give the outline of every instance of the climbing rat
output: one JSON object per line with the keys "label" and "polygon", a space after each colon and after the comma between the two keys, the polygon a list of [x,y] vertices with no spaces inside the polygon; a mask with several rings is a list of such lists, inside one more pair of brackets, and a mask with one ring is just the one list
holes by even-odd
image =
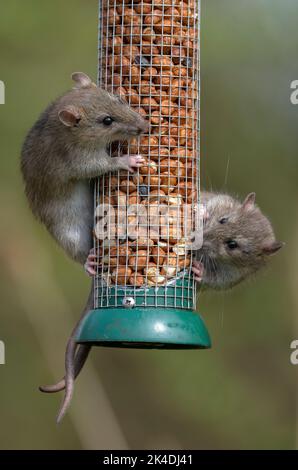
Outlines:
{"label": "climbing rat", "polygon": [[[144,161],[140,155],[132,156],[110,157],[106,149],[109,143],[119,140],[127,140],[148,130],[147,122],[119,98],[96,86],[87,75],[79,72],[71,75],[77,86],[56,100],[45,110],[29,132],[22,147],[21,167],[25,183],[25,189],[33,213],[46,227],[59,244],[72,259],[84,264],[89,254],[92,243],[93,209],[93,198],[88,181],[105,173],[125,169],[130,171],[142,165]],[[92,267],[87,264],[87,269],[92,272]]]}
{"label": "climbing rat", "polygon": [[[92,252],[93,198],[89,180],[106,173],[121,170],[133,171],[133,169],[143,165],[144,161],[140,155],[115,157],[109,156],[106,149],[108,145],[115,141],[127,140],[148,130],[148,123],[119,97],[97,87],[86,74],[78,72],[72,75],[76,87],[69,91],[48,106],[29,132],[23,145],[21,157],[21,167],[24,180],[26,194],[33,213],[46,227],[57,242],[71,258],[82,264],[86,263],[86,270],[91,274],[95,274],[94,268],[95,260]],[[61,419],[71,398],[73,386],[74,368],[74,358],[76,346],[74,339],[76,327],[68,343],[66,354],[66,395],[57,420]],[[93,290],[91,292],[83,316],[92,306]]]}
{"label": "climbing rat", "polygon": [[245,199],[243,203],[228,194],[201,192],[201,202],[205,209],[203,233],[203,244],[196,254],[197,255],[192,268],[195,278],[200,284],[203,289],[227,289],[232,287],[251,276],[261,268],[266,265],[270,257],[282,247],[283,243],[276,240],[271,224],[255,203],[255,193],[250,193]]}

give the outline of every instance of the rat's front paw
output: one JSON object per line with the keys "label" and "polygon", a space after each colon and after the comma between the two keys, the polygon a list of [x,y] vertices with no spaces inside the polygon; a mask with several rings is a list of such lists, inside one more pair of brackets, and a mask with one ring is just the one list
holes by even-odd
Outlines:
{"label": "rat's front paw", "polygon": [[144,165],[145,161],[145,159],[140,155],[122,155],[124,156],[120,157],[123,164],[123,168],[133,173],[136,167],[137,168],[138,168]]}
{"label": "rat's front paw", "polygon": [[84,265],[85,272],[90,276],[92,277],[96,275],[97,274],[96,267],[99,267],[100,265],[98,261],[97,255],[96,255],[94,250],[93,247],[90,251],[86,261]]}
{"label": "rat's front paw", "polygon": [[192,272],[194,273],[195,277],[194,276],[195,281],[200,282],[202,282],[204,272],[204,268],[203,263],[197,260],[193,260],[192,267]]}

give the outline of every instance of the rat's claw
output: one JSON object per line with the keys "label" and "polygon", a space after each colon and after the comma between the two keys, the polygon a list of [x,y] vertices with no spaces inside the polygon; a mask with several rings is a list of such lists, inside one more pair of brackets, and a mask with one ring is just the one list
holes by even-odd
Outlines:
{"label": "rat's claw", "polygon": [[145,161],[145,159],[140,155],[131,155],[127,157],[129,158],[128,159],[129,171],[133,172],[134,170],[134,168],[138,168],[144,165]]}
{"label": "rat's claw", "polygon": [[90,276],[92,277],[96,275],[97,273],[96,269],[95,268],[100,266],[99,262],[98,264],[98,259],[93,248],[90,251],[86,261],[84,265],[85,272]]}
{"label": "rat's claw", "polygon": [[192,271],[195,275],[194,279],[198,282],[201,282],[203,278],[204,270],[204,268],[203,263],[199,262],[201,261],[193,260]]}
{"label": "rat's claw", "polygon": [[134,155],[136,156],[131,156],[132,162],[131,160],[131,165],[136,166],[142,166],[145,162],[145,160],[143,156],[141,155]]}
{"label": "rat's claw", "polygon": [[145,159],[140,155],[135,155],[133,156],[129,156],[129,164],[133,172],[133,168],[138,168],[143,166],[145,162]]}
{"label": "rat's claw", "polygon": [[132,173],[136,170],[135,169],[140,167],[144,165],[145,161],[144,157],[140,155],[123,155],[120,157],[124,165],[123,168],[127,169],[127,170]]}

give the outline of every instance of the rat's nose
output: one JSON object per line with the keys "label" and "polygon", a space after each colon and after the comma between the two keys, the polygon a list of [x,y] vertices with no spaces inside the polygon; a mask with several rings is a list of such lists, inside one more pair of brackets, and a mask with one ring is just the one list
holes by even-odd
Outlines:
{"label": "rat's nose", "polygon": [[141,119],[135,119],[133,123],[128,127],[127,131],[132,135],[137,136],[142,134],[148,132],[149,128],[149,122],[141,117],[139,118]]}

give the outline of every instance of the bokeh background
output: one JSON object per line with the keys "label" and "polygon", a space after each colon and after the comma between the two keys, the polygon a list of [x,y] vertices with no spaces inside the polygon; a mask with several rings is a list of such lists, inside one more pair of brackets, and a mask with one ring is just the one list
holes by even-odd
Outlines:
{"label": "bokeh background", "polygon": [[117,448],[196,449],[296,449],[296,405],[298,368],[290,364],[290,342],[298,337],[297,307],[298,303],[297,205],[298,193],[297,137],[298,107],[290,104],[290,82],[298,77],[297,49],[298,43],[298,6],[296,0],[202,0],[202,183],[205,188],[224,189],[243,197],[250,191],[256,191],[258,203],[273,222],[277,235],[288,244],[272,261],[269,269],[254,280],[228,293],[206,293],[201,297],[200,308],[213,339],[213,349],[206,351],[150,351],[93,349],[92,356],[77,383],[72,407],[62,425],[57,427],[54,420],[61,396],[40,394],[37,384],[56,381],[62,375],[65,342],[87,296],[89,282],[81,268],[66,258],[43,228],[33,219],[25,201],[19,167],[20,148],[26,132],[44,107],[70,85],[70,72],[81,70],[96,78],[97,52],[97,0],[46,1],[32,0],[0,0],[0,79],[6,83],[6,104],[0,107],[1,180],[0,185],[1,227],[0,235],[1,275],[0,285],[1,295],[0,338],[6,345],[6,365],[0,365],[0,449],[113,449]]}

